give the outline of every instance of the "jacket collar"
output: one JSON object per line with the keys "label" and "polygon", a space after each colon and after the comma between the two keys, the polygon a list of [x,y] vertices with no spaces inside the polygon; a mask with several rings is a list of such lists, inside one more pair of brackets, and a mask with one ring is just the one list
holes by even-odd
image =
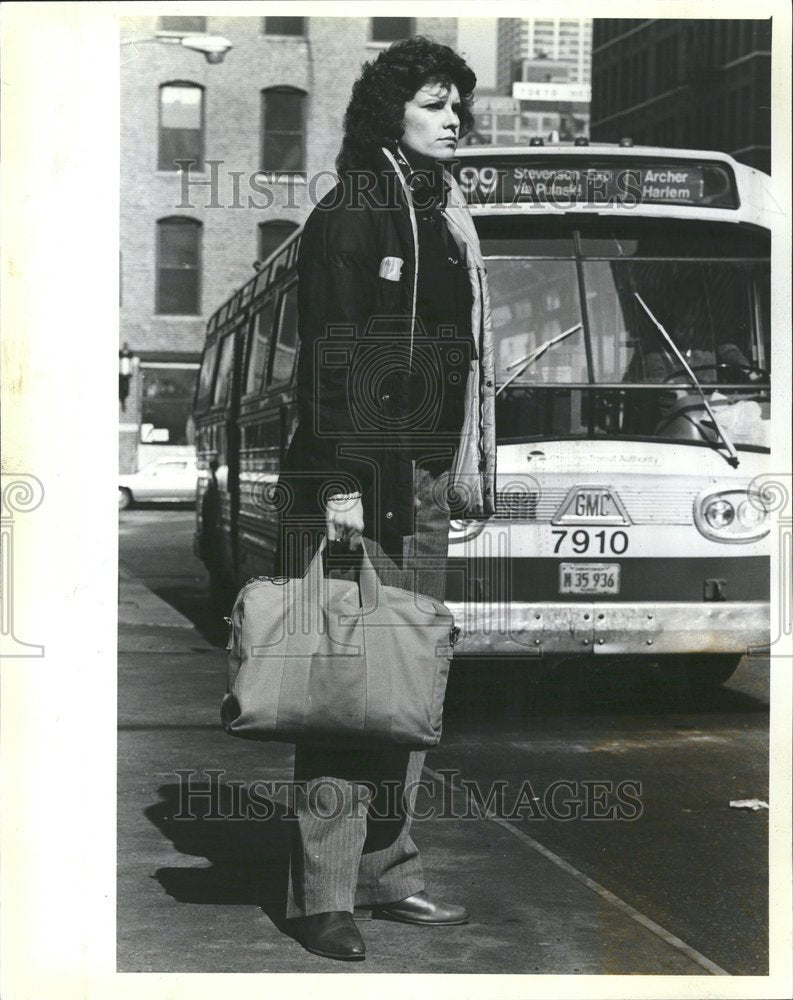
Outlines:
{"label": "jacket collar", "polygon": [[406,180],[415,206],[419,210],[426,210],[432,208],[444,209],[451,186],[446,169],[433,170],[425,169],[415,170],[410,164],[397,143],[393,154],[395,161]]}

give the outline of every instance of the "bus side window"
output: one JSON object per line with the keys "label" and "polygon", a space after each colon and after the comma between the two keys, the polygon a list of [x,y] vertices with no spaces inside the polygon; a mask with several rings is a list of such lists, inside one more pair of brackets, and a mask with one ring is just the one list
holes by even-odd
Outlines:
{"label": "bus side window", "polygon": [[248,396],[256,393],[260,390],[270,342],[274,309],[274,299],[270,298],[255,314],[250,328],[247,356],[247,366],[244,395]]}
{"label": "bus side window", "polygon": [[216,342],[209,345],[205,350],[198,383],[195,408],[198,411],[204,411],[208,408],[212,394],[212,386],[214,373],[217,348]]}
{"label": "bus side window", "polygon": [[234,340],[233,332],[226,335],[222,340],[220,357],[216,379],[213,401],[213,405],[225,405],[231,381]]}
{"label": "bus side window", "polygon": [[293,374],[298,344],[297,331],[297,284],[292,284],[283,294],[280,301],[279,317],[277,337],[267,386],[290,382]]}

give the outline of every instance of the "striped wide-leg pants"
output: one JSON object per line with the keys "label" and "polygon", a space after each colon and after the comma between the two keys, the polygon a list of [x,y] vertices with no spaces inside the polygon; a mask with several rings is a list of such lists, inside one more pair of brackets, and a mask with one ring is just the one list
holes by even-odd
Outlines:
{"label": "striped wide-leg pants", "polygon": [[[354,907],[392,902],[409,896],[425,888],[420,854],[411,837],[411,817],[425,756],[423,751],[410,752],[396,748],[353,750],[297,744],[294,769],[295,785],[294,807],[297,819],[290,856],[290,870],[287,918],[332,911],[353,911]],[[446,501],[449,468],[419,461],[414,463],[415,533],[404,538],[401,568],[388,558],[376,543],[366,538],[367,551],[383,583],[444,600],[450,510]]]}

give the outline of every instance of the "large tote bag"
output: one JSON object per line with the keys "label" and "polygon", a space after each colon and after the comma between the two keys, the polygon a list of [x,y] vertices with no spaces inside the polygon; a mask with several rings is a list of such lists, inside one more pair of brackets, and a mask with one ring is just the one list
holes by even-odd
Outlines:
{"label": "large tote bag", "polygon": [[443,702],[456,629],[449,608],[432,598],[381,584],[364,546],[358,583],[324,577],[322,557],[327,541],[324,537],[303,578],[264,578],[248,583],[238,594],[231,616],[232,625],[228,653],[228,687],[220,712],[227,733],[246,739],[341,745],[394,745],[417,750],[436,746],[441,736]]}

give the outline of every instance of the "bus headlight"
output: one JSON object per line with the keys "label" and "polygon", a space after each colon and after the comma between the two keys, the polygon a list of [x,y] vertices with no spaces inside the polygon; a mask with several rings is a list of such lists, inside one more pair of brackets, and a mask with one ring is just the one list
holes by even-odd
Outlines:
{"label": "bus headlight", "polygon": [[694,506],[695,523],[704,536],[716,541],[741,543],[754,541],[766,535],[770,531],[768,505],[764,502],[759,493],[736,489],[712,491],[712,489],[700,495]]}
{"label": "bus headlight", "polygon": [[719,498],[708,501],[704,509],[704,515],[705,519],[710,526],[715,529],[722,529],[728,526],[734,519],[735,515],[735,511],[731,503],[724,499]]}
{"label": "bus headlight", "polygon": [[737,513],[738,519],[742,526],[749,529],[757,527],[767,520],[768,512],[755,500],[744,500],[738,507]]}

